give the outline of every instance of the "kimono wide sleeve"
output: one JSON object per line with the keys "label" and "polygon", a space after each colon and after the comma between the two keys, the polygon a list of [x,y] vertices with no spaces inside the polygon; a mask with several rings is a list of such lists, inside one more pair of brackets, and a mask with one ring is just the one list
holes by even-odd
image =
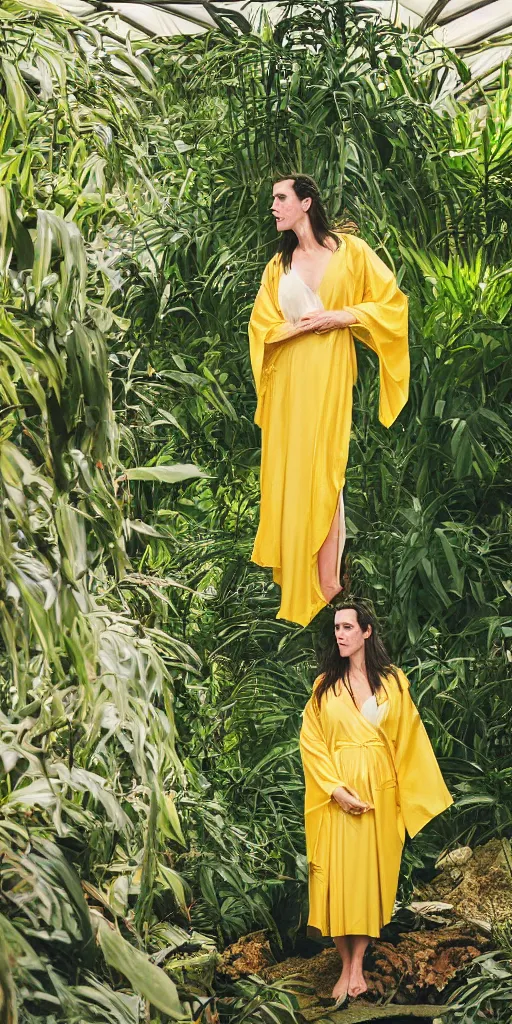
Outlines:
{"label": "kimono wide sleeve", "polygon": [[454,802],[445,784],[427,733],[416,707],[411,698],[407,678],[400,671],[400,680],[402,685],[400,718],[395,746],[395,763],[403,818],[407,831],[412,838],[433,818],[448,808]]}
{"label": "kimono wide sleeve", "polygon": [[317,857],[320,837],[323,836],[324,846],[328,849],[327,834],[329,823],[325,815],[335,789],[346,784],[340,778],[332,761],[322,728],[316,698],[313,694],[304,711],[300,739],[300,748],[306,785],[305,800],[305,821],[307,858],[310,863]]}
{"label": "kimono wide sleeve", "polygon": [[343,307],[357,318],[357,323],[351,325],[352,334],[378,355],[380,367],[380,394],[379,417],[384,426],[390,427],[408,400],[410,368],[408,342],[408,300],[398,287],[393,273],[369,246],[362,240],[358,239],[363,278],[363,298],[360,303]]}
{"label": "kimono wide sleeve", "polygon": [[334,790],[338,787],[345,785],[340,779],[332,760],[322,731],[315,695],[313,696],[306,706],[303,716],[303,722],[300,735],[300,746],[306,782],[306,786],[311,786],[319,803],[324,803],[326,799],[330,799]]}
{"label": "kimono wide sleeve", "polygon": [[278,305],[277,294],[279,275],[279,267],[275,258],[265,268],[259,290],[257,294],[249,323],[250,356],[257,396],[259,394],[265,349],[265,345],[272,344],[280,341],[285,331],[286,322]]}

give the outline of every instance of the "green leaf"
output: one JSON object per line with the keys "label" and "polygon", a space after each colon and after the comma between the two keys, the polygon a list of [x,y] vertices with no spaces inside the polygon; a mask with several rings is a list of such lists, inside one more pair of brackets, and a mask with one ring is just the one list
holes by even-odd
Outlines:
{"label": "green leaf", "polygon": [[198,467],[190,464],[178,464],[169,466],[139,467],[126,470],[126,477],[130,480],[135,480],[154,481],[166,483],[174,483],[191,478],[205,477],[207,474],[203,473]]}
{"label": "green leaf", "polygon": [[159,801],[158,824],[158,828],[164,832],[168,837],[175,840],[183,846],[186,845],[174,800],[171,794],[162,794]]}
{"label": "green leaf", "polygon": [[132,946],[123,938],[118,930],[111,927],[99,914],[95,913],[97,932],[97,938],[107,964],[127,978],[133,989],[139,993],[155,1007],[174,1019],[181,1019],[186,1015],[181,1006],[176,986],[161,968],[152,963],[146,955]]}
{"label": "green leaf", "polygon": [[439,538],[452,576],[453,584],[452,588],[458,596],[463,597],[463,592],[464,574],[460,569],[454,551],[444,530],[440,528],[435,528],[434,532]]}
{"label": "green leaf", "polygon": [[18,122],[20,128],[25,134],[27,131],[27,95],[18,69],[15,64],[6,58],[2,58],[0,68],[5,84],[8,103]]}
{"label": "green leaf", "polygon": [[184,883],[178,872],[175,871],[164,864],[159,862],[157,876],[158,881],[173,892],[177,902],[182,912],[188,915],[188,909]]}
{"label": "green leaf", "polygon": [[461,798],[456,801],[456,807],[484,805],[491,805],[496,803],[496,798],[488,794],[474,794]]}

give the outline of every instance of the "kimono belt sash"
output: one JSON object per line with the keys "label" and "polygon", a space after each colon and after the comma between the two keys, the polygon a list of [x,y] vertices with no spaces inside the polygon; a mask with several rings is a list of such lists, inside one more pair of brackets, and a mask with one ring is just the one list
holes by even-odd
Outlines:
{"label": "kimono belt sash", "polygon": [[379,747],[383,748],[387,751],[392,767],[398,794],[398,779],[396,767],[392,751],[389,744],[384,737],[375,736],[361,741],[340,740],[335,742],[334,746],[336,750],[346,747],[360,748]]}
{"label": "kimono belt sash", "polygon": [[340,740],[335,743],[335,749],[348,746],[353,747],[357,747],[380,746],[386,748],[386,744],[382,740],[377,737],[362,741],[358,741]]}

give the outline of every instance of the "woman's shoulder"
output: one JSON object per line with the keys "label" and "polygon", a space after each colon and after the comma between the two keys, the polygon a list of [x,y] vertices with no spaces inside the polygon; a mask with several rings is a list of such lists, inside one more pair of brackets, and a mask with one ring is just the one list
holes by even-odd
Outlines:
{"label": "woman's shoulder", "polygon": [[313,682],[312,689],[309,699],[308,699],[306,707],[313,707],[318,714],[318,703],[316,695],[318,688],[322,682],[324,678],[324,674],[322,673],[315,678]]}
{"label": "woman's shoulder", "polygon": [[397,690],[408,690],[410,685],[407,677],[403,671],[399,666],[392,664],[389,669],[384,679],[384,685],[391,684]]}
{"label": "woman's shoulder", "polygon": [[323,681],[325,677],[325,673],[320,673],[314,680],[312,690],[313,694],[314,693]]}
{"label": "woman's shoulder", "polygon": [[277,271],[281,269],[282,263],[282,254],[278,251],[272,255],[266,264],[264,268],[265,272],[269,271]]}
{"label": "woman's shoulder", "polygon": [[314,680],[311,693],[303,711],[303,716],[309,717],[314,715],[318,720],[320,717],[320,709],[317,697],[317,690],[324,678],[324,674],[320,674]]}
{"label": "woman's shoulder", "polygon": [[265,266],[262,275],[262,284],[266,283],[272,285],[279,279],[282,267],[282,258],[279,252],[272,256]]}
{"label": "woman's shoulder", "polygon": [[364,254],[364,252],[371,248],[365,240],[360,235],[356,234],[351,231],[343,230],[343,228],[338,228],[335,232],[338,238],[347,249],[355,253]]}

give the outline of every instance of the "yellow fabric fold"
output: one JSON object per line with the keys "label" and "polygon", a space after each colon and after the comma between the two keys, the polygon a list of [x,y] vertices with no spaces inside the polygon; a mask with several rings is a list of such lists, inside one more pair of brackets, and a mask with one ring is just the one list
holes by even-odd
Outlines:
{"label": "yellow fabric fold", "polygon": [[[339,777],[329,751],[321,728],[319,711],[313,699],[308,702],[304,711],[300,736],[300,747],[306,784],[306,801],[305,812],[306,816],[320,812],[320,821],[322,811],[330,802],[332,794],[337,787],[346,785]],[[318,839],[318,825],[312,829],[306,826],[307,855],[309,861],[314,860],[314,846]]]}
{"label": "yellow fabric fold", "polygon": [[408,397],[410,370],[408,343],[408,300],[398,287],[393,273],[365,242],[361,242],[364,265],[364,288],[362,301],[344,307],[358,319],[351,329],[354,336],[373,350],[379,357],[380,379],[379,417],[384,426],[390,427],[404,406]]}
{"label": "yellow fabric fold", "polygon": [[284,341],[287,325],[279,305],[279,282],[283,272],[280,257],[274,257],[265,269],[249,324],[250,354],[258,400],[255,420],[262,430],[260,522],[251,559],[259,565],[272,567],[274,581],[281,586],[281,605],[277,616],[306,626],[325,604],[318,577],[318,553],[332,525],[345,479],[352,417],[352,392],[357,373],[354,334],[377,352],[380,364],[380,417],[389,426],[407,399],[408,376],[407,335],[407,300],[397,287],[392,273],[362,240],[352,235],[339,235],[339,247],[330,260],[317,293],[326,309],[350,309],[360,322],[351,329],[335,330],[318,335],[312,332]]}
{"label": "yellow fabric fold", "polygon": [[275,257],[265,268],[259,290],[254,305],[249,323],[250,356],[255,385],[256,393],[259,394],[264,355],[266,345],[273,344],[281,340],[281,335],[285,332],[286,322],[279,308],[277,294],[278,282],[281,272],[280,261]]}
{"label": "yellow fabric fold", "polygon": [[412,838],[433,818],[444,811],[453,801],[445,785],[426,730],[418,711],[409,693],[409,684],[405,675],[400,672],[403,689],[400,696],[401,706],[394,746],[395,750],[394,759],[396,769],[401,809],[408,835]]}

